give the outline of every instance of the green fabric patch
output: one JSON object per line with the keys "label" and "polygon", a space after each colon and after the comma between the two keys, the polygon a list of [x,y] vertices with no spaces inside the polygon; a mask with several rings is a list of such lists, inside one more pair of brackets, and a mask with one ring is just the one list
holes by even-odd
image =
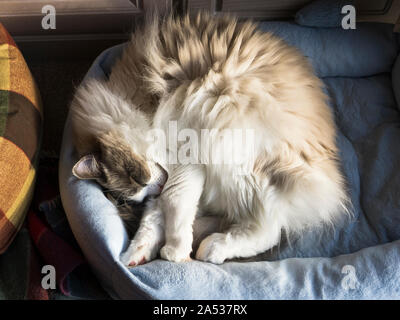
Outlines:
{"label": "green fabric patch", "polygon": [[9,91],[4,90],[0,90],[0,136],[3,136],[5,131],[7,121],[9,104]]}

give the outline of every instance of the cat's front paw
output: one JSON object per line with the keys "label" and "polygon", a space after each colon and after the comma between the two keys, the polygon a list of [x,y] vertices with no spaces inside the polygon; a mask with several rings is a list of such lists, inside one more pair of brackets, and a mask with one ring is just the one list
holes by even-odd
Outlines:
{"label": "cat's front paw", "polygon": [[213,233],[202,241],[196,253],[195,259],[216,264],[222,264],[227,257],[227,252],[228,248],[227,245],[226,234],[220,233]]}
{"label": "cat's front paw", "polygon": [[191,261],[190,254],[190,250],[189,253],[181,248],[166,244],[162,249],[161,248],[160,254],[163,259],[173,262],[184,262]]}
{"label": "cat's front paw", "polygon": [[159,246],[156,244],[152,244],[144,242],[138,241],[133,240],[126,252],[122,254],[121,258],[121,262],[126,266],[131,267],[147,263],[155,258],[158,252]]}

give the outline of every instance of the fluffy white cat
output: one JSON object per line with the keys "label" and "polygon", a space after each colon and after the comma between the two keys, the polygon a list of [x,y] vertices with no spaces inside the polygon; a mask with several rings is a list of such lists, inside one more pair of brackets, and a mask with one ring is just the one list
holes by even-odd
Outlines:
{"label": "fluffy white cat", "polygon": [[[138,230],[122,259],[127,266],[134,266],[154,259],[159,252],[165,260],[180,262],[190,260],[194,237],[200,241],[195,255],[196,259],[219,264],[230,258],[254,256],[277,245],[284,229],[289,234],[331,223],[347,214],[348,201],[343,177],[340,172],[335,141],[335,124],[319,79],[315,76],[307,60],[298,51],[270,33],[262,33],[253,22],[238,23],[235,18],[226,16],[216,18],[206,14],[200,14],[195,17],[170,17],[160,20],[155,19],[133,34],[121,57],[115,64],[107,81],[91,80],[78,88],[71,110],[77,150],[81,159],[75,166],[73,172],[80,179],[95,179],[106,188],[128,200],[142,201],[147,195],[151,195]],[[218,134],[210,139],[217,162],[210,163],[207,155],[200,154],[199,163],[173,164],[157,152],[166,147],[169,153],[173,152],[171,144],[165,146],[149,143],[148,134],[152,129],[162,130],[167,137],[170,133],[170,121],[176,121],[178,131],[189,127],[200,136],[202,129],[237,129],[254,131],[253,152],[244,153],[240,164],[224,163],[223,140]],[[243,141],[234,141],[233,145],[240,145]],[[193,236],[193,226],[197,231]]]}

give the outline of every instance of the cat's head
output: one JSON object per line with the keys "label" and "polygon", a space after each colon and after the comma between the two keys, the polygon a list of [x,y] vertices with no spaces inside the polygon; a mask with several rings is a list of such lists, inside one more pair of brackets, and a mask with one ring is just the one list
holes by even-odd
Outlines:
{"label": "cat's head", "polygon": [[150,196],[156,196],[160,194],[165,183],[168,177],[166,170],[161,166],[153,161],[147,160],[139,153],[134,152],[124,140],[112,134],[99,138],[99,152],[92,153],[84,156],[75,164],[72,170],[73,175],[80,179],[94,179],[108,192],[117,200],[124,200],[138,202],[142,202],[145,197]]}

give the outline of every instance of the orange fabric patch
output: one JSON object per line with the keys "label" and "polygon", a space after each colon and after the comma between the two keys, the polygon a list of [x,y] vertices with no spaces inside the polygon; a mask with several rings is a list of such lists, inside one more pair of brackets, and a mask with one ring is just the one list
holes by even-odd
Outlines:
{"label": "orange fabric patch", "polygon": [[30,161],[22,150],[13,143],[2,137],[0,137],[0,184],[1,188],[0,199],[0,207],[3,212],[7,213],[20,193],[23,186],[27,178],[31,168],[31,164]]}
{"label": "orange fabric patch", "polygon": [[10,70],[10,86],[9,90],[16,92],[24,96],[29,100],[30,100],[37,110],[41,112],[40,104],[41,104],[39,92],[36,87],[35,82],[25,61],[22,55],[19,50],[15,47],[9,46]]}
{"label": "orange fabric patch", "polygon": [[11,45],[16,47],[16,45],[14,41],[10,35],[1,23],[0,24],[0,43],[7,43]]}

